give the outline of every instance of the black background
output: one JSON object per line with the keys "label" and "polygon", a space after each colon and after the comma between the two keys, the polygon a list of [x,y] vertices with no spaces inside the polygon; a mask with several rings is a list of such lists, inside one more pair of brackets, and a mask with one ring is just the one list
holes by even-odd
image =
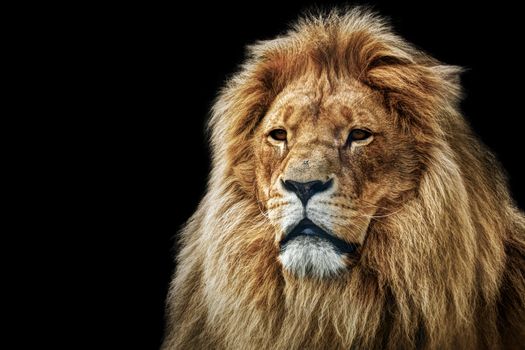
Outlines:
{"label": "black background", "polygon": [[[120,250],[128,250],[114,274],[134,296],[126,299],[122,294],[114,295],[114,302],[127,309],[126,321],[132,324],[123,336],[143,348],[159,348],[164,325],[164,306],[168,283],[174,268],[175,234],[195,209],[204,192],[209,168],[209,154],[204,135],[204,125],[217,91],[243,60],[245,45],[260,39],[269,39],[283,32],[299,13],[315,4],[328,7],[339,2],[327,1],[293,3],[282,0],[230,5],[211,6],[198,2],[158,7],[154,5],[118,8],[107,15],[113,27],[105,35],[101,59],[109,73],[104,88],[108,95],[103,96],[113,102],[113,119],[107,129],[114,143],[108,159],[108,168],[118,170],[112,181],[115,204],[121,208],[114,230]],[[389,18],[400,35],[443,62],[466,67],[462,80],[466,96],[462,106],[465,115],[481,138],[496,154],[508,173],[511,190],[520,207],[525,207],[524,170],[521,166],[524,152],[521,125],[523,98],[520,83],[524,79],[522,55],[518,53],[522,44],[522,18],[518,10],[500,2],[487,5],[461,6],[456,3],[422,1],[412,4],[399,1],[372,1],[365,3]]]}

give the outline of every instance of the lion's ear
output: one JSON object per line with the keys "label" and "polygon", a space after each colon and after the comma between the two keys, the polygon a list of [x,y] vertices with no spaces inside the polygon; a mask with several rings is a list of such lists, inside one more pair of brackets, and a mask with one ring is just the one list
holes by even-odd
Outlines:
{"label": "lion's ear", "polygon": [[429,125],[439,120],[441,115],[450,107],[455,108],[461,97],[461,90],[459,82],[460,67],[441,65],[433,62],[413,60],[412,62],[394,61],[390,59],[380,61],[385,64],[373,65],[366,75],[367,83],[373,88],[383,93],[387,105],[400,116],[403,124],[423,127],[428,129]]}
{"label": "lion's ear", "polygon": [[462,67],[450,65],[437,65],[432,67],[432,70],[446,82],[453,87],[458,91],[460,90],[460,78],[461,74],[465,71]]}
{"label": "lion's ear", "polygon": [[442,102],[441,106],[450,105],[456,108],[462,97],[462,90],[460,82],[460,76],[464,69],[458,66],[438,64],[440,65],[433,65],[429,67],[430,72],[428,73],[434,76],[433,81],[437,84],[433,91],[438,95],[437,98]]}

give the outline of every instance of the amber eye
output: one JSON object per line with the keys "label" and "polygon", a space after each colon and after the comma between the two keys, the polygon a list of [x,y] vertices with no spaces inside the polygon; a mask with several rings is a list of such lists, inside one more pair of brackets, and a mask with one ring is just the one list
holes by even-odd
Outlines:
{"label": "amber eye", "polygon": [[348,140],[348,142],[365,140],[371,136],[371,133],[365,130],[359,129],[355,129],[351,131]]}
{"label": "amber eye", "polygon": [[287,133],[286,130],[282,129],[275,129],[270,132],[270,137],[278,141],[286,141],[287,137]]}

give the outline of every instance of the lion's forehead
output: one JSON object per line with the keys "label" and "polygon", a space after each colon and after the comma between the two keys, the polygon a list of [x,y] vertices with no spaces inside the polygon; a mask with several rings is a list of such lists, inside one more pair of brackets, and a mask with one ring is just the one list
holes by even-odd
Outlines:
{"label": "lion's forehead", "polygon": [[[302,133],[309,132],[315,134],[338,131],[346,132],[346,126],[364,126],[375,129],[379,128],[384,114],[373,93],[365,89],[344,87],[333,89],[333,91],[321,92],[315,89],[297,88],[286,90],[278,96],[269,110],[265,119],[265,127],[278,126],[293,129],[301,129]],[[332,135],[336,137],[340,135]]]}

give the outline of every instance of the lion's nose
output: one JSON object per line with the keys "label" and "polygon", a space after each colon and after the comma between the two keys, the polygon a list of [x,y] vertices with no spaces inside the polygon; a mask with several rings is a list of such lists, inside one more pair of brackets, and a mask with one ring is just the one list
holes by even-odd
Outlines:
{"label": "lion's nose", "polygon": [[325,182],[318,180],[311,181],[307,182],[299,182],[290,180],[286,180],[282,181],[284,188],[289,191],[294,192],[302,202],[303,206],[306,206],[307,202],[314,194],[325,191],[331,187],[333,181],[331,179]]}

